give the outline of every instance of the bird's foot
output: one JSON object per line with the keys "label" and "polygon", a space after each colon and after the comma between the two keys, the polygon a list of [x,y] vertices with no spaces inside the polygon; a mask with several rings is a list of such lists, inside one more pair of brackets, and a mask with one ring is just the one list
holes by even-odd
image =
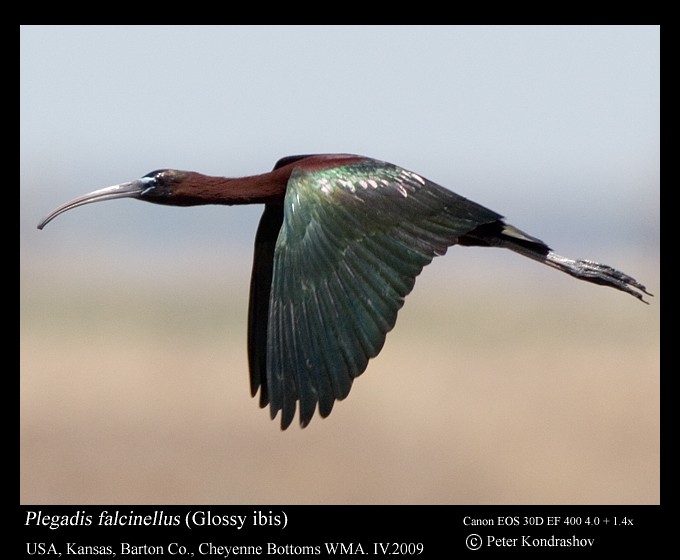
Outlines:
{"label": "bird's foot", "polygon": [[653,295],[645,289],[647,288],[638,282],[633,278],[609,266],[593,261],[585,259],[570,259],[556,254],[551,251],[545,257],[545,263],[575,277],[582,280],[602,285],[609,286],[627,293],[637,298],[643,302],[649,303],[643,299],[642,293],[651,296]]}

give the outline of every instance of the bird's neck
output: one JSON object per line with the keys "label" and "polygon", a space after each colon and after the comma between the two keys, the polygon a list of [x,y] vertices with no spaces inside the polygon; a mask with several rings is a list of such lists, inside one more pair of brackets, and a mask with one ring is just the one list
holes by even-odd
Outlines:
{"label": "bird's neck", "polygon": [[290,162],[286,163],[270,172],[258,175],[236,178],[217,177],[204,175],[194,172],[175,171],[177,179],[168,191],[166,199],[156,200],[155,202],[180,206],[211,204],[231,205],[244,204],[283,204],[288,181],[294,168],[298,168],[303,171],[314,172],[361,161],[366,158],[349,154],[322,154],[291,158]]}
{"label": "bird's neck", "polygon": [[186,172],[181,182],[173,190],[171,197],[173,205],[186,206],[209,204],[229,205],[248,204],[282,204],[285,196],[287,182],[292,169],[288,166],[265,174],[236,178],[209,176],[193,172]]}

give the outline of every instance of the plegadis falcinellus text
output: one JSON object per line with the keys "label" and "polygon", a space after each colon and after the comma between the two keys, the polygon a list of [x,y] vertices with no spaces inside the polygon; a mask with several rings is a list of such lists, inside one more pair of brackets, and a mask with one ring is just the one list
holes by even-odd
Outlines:
{"label": "plegadis falcinellus text", "polygon": [[269,405],[272,419],[281,411],[281,428],[286,429],[294,419],[297,402],[301,427],[308,425],[317,407],[322,418],[330,414],[335,401],[347,397],[354,379],[366,369],[369,360],[381,351],[387,332],[393,328],[397,314],[422,268],[453,245],[504,247],[585,281],[616,288],[644,301],[640,292],[650,295],[642,284],[613,268],[589,260],[565,258],[554,253],[545,243],[506,223],[501,215],[454,193],[410,171],[388,163],[356,155],[330,154],[290,156],[279,160],[271,172],[243,178],[226,178],[168,169],[154,171],[137,180],[94,191],[57,208],[38,225],[39,230],[59,214],[86,203],[128,197],[166,205],[241,204],[265,204],[256,236],[249,302],[248,353],[252,396],[260,392],[260,407]]}

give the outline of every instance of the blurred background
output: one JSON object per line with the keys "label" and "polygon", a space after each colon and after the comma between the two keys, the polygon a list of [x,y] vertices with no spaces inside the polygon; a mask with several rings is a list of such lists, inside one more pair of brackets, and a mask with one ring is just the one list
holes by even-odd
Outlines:
{"label": "blurred background", "polygon": [[[24,26],[20,32],[21,502],[25,504],[172,503],[365,504],[650,504],[659,503],[659,28],[654,26],[404,27],[152,27]],[[357,153],[397,163],[505,215],[509,222],[550,244],[560,254],[605,262],[639,279],[655,295],[647,306],[624,294],[576,280],[505,250],[455,247],[423,271],[383,349],[329,418],[282,432],[249,394],[246,354],[246,319],[252,245],[262,207],[162,207],[129,199],[76,208],[38,232],[35,225],[56,206],[94,189],[137,178],[153,169],[170,167],[229,177],[262,173],[285,155],[325,152]]]}

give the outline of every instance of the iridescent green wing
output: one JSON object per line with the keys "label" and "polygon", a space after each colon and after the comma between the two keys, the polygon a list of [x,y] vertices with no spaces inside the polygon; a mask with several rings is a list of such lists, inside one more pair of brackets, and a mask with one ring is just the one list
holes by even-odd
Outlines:
{"label": "iridescent green wing", "polygon": [[328,169],[305,171],[302,164],[293,171],[289,180],[283,210],[283,222],[275,245],[267,331],[266,362],[267,389],[272,418],[282,410],[281,425],[284,430],[294,419],[296,402],[300,403],[300,422],[303,427],[310,421],[318,404],[320,416],[329,415],[335,401],[347,397],[354,379],[364,371],[370,358],[378,354],[416,277],[434,256],[441,255],[463,235],[479,225],[499,220],[499,215],[397,166],[368,159]]}

